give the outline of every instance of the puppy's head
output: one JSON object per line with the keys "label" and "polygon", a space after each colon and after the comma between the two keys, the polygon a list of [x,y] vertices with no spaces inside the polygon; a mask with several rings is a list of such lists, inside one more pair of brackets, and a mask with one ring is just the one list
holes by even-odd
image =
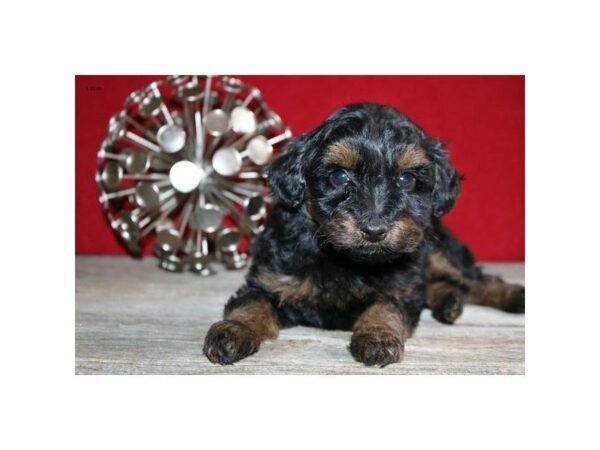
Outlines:
{"label": "puppy's head", "polygon": [[299,137],[289,145],[286,152],[273,162],[268,171],[271,190],[284,206],[293,209],[304,208],[317,224],[321,243],[356,260],[379,262],[398,258],[401,254],[415,252],[423,242],[425,230],[429,225],[432,217],[441,217],[451,209],[458,195],[460,178],[449,162],[445,151],[440,143],[430,138],[404,115],[389,107],[372,104],[359,104],[348,106],[336,112],[316,129]]}

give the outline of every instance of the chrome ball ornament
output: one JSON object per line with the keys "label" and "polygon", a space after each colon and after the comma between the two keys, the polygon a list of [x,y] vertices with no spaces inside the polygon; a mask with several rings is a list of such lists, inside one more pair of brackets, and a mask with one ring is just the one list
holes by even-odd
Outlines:
{"label": "chrome ball ornament", "polygon": [[145,247],[153,242],[153,250],[159,261],[158,266],[170,272],[191,271],[202,276],[213,275],[212,262],[219,261],[231,270],[245,267],[248,256],[241,244],[250,242],[260,230],[270,202],[263,168],[292,136],[291,131],[268,105],[258,89],[230,76],[168,76],[132,93],[125,100],[123,109],[112,116],[108,123],[107,134],[99,149],[96,177],[100,203],[111,227],[126,249],[134,256],[141,256]]}

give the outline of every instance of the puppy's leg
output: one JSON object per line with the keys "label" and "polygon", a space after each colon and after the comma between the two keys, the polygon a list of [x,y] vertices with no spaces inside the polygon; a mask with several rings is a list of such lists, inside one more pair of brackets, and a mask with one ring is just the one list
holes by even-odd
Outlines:
{"label": "puppy's leg", "polygon": [[469,284],[469,289],[465,296],[466,303],[474,304],[496,308],[507,312],[518,313],[525,313],[525,287],[520,285],[508,283],[496,276],[484,275],[482,280],[474,281]]}
{"label": "puppy's leg", "polygon": [[365,310],[355,323],[349,349],[354,359],[368,366],[377,365],[383,367],[392,363],[398,362],[402,359],[404,351],[404,343],[412,332],[412,328],[408,325],[402,311],[392,303],[383,301],[373,304]]}
{"label": "puppy's leg", "polygon": [[432,316],[440,322],[448,324],[453,324],[462,313],[464,302],[463,294],[460,288],[450,283],[442,281],[434,281],[427,285],[426,293],[427,305],[432,311]]}
{"label": "puppy's leg", "polygon": [[236,295],[229,300],[225,308],[224,320],[214,323],[209,330],[205,338],[203,352],[211,362],[221,364],[231,364],[256,352],[264,340],[274,339],[278,336],[279,326],[277,315],[275,310],[267,296],[259,291],[252,291],[242,288]]}
{"label": "puppy's leg", "polygon": [[[441,286],[436,283],[441,282],[447,285],[448,289],[453,286],[463,294],[459,297],[466,303],[474,304],[496,308],[504,311],[516,313],[525,313],[525,286],[504,282],[500,277],[483,274],[480,268],[474,264],[466,265],[456,259],[451,260],[450,255],[437,251],[430,255],[429,264],[431,276],[429,286]],[[434,307],[444,307],[433,299],[428,299],[428,306],[435,312]],[[437,288],[441,293],[442,288]],[[440,319],[434,314],[435,319]]]}

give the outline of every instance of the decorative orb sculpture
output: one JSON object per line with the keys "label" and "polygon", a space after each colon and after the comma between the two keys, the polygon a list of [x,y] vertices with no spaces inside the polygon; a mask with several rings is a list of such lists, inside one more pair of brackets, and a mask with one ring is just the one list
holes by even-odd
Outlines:
{"label": "decorative orb sculpture", "polygon": [[153,83],[130,94],[125,101],[124,108],[110,119],[106,136],[98,153],[98,167],[96,175],[100,201],[112,229],[131,254],[140,256],[145,245],[154,238],[154,253],[159,259],[159,267],[172,272],[188,270],[204,276],[214,273],[210,262],[221,261],[229,270],[245,267],[248,255],[239,244],[251,241],[260,230],[270,201],[263,170],[272,157],[291,136],[291,131],[265,102],[259,90],[238,79],[222,76],[174,76]]}

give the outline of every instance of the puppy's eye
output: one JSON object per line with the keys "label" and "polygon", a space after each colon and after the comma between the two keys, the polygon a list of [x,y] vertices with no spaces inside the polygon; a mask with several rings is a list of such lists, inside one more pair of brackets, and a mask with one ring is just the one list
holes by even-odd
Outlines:
{"label": "puppy's eye", "polygon": [[411,173],[407,173],[400,174],[399,180],[399,184],[402,189],[408,191],[414,189],[416,182],[416,177]]}
{"label": "puppy's eye", "polygon": [[335,169],[337,170],[332,171],[329,177],[329,180],[332,185],[337,187],[342,186],[348,183],[349,179],[348,175],[345,171],[340,169]]}

